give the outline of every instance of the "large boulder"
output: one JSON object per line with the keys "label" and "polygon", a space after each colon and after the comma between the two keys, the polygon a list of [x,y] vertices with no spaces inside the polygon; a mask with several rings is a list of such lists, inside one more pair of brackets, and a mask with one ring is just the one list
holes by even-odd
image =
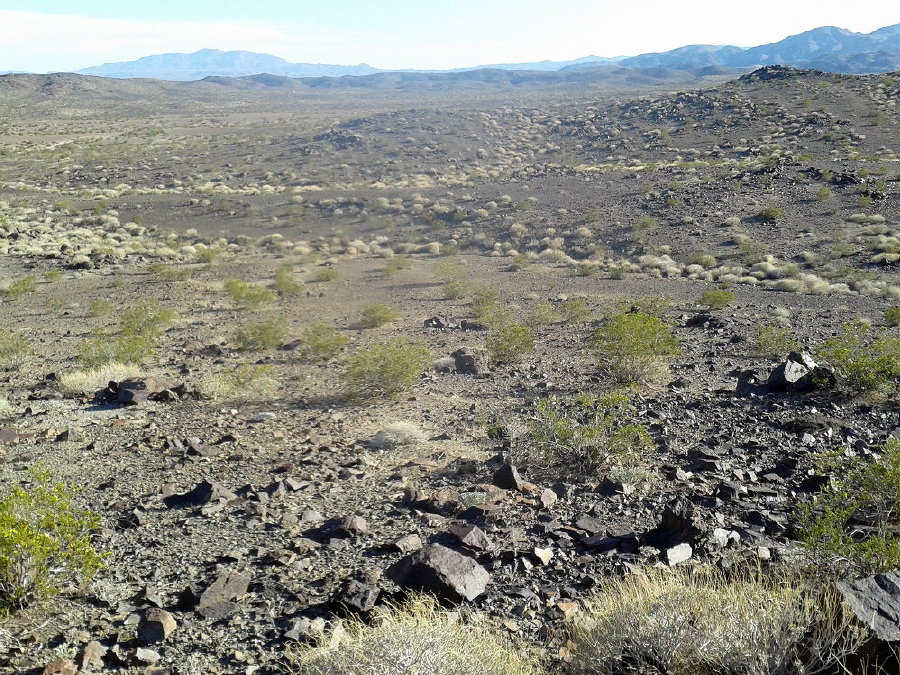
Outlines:
{"label": "large boulder", "polygon": [[869,627],[880,640],[887,642],[900,642],[900,570],[895,570],[851,582],[838,583],[838,588],[847,603],[861,623]]}
{"label": "large boulder", "polygon": [[473,600],[483,593],[490,578],[488,571],[472,558],[439,544],[432,544],[426,548],[403,558],[387,569],[387,576],[399,586],[404,588],[429,592],[442,599],[454,602],[465,600]]}

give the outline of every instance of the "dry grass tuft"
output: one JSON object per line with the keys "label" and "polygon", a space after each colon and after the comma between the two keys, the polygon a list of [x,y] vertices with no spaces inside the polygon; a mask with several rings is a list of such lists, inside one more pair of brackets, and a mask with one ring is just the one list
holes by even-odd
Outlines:
{"label": "dry grass tuft", "polygon": [[116,362],[109,362],[95,368],[74,371],[62,374],[59,379],[58,386],[63,393],[73,395],[84,393],[92,393],[105,387],[111,381],[117,382],[131,378],[143,377],[143,372],[138,366],[131,364],[124,364]]}
{"label": "dry grass tuft", "polygon": [[422,431],[415,425],[409,422],[401,422],[392,423],[379,431],[370,439],[369,443],[373,448],[390,450],[397,448],[414,446],[420,444],[426,440]]}
{"label": "dry grass tuft", "polygon": [[289,652],[290,671],[312,675],[535,675],[542,672],[539,666],[520,649],[516,649],[480,622],[463,623],[440,608],[436,601],[428,596],[413,596],[403,604],[379,609],[370,626],[354,619],[338,624],[329,632],[321,634],[313,645],[298,646]]}
{"label": "dry grass tuft", "polygon": [[761,675],[837,671],[842,661],[861,644],[864,634],[842,610],[840,598],[833,588],[816,587],[792,573],[764,575],[757,571],[729,578],[710,568],[683,568],[676,572],[663,569],[643,569],[621,580],[611,579],[602,584],[573,626],[573,638],[576,644],[574,671],[580,673],[605,673],[662,672],[672,675],[716,675],[722,673]]}

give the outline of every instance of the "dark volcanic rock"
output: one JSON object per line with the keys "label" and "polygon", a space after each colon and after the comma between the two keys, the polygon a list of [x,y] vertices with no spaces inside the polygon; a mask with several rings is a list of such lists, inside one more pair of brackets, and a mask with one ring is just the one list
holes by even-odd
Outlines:
{"label": "dark volcanic rock", "polygon": [[900,642],[900,570],[894,570],[889,572],[847,583],[839,583],[838,587],[845,600],[852,609],[859,621],[871,628],[878,638],[887,642]]}
{"label": "dark volcanic rock", "polygon": [[483,593],[490,578],[488,573],[478,562],[471,558],[439,544],[433,544],[423,550],[405,557],[387,569],[387,576],[401,587],[433,593],[443,599],[455,602],[463,600],[473,600]]}
{"label": "dark volcanic rock", "polygon": [[380,589],[376,586],[366,584],[354,579],[347,579],[338,591],[334,599],[335,604],[354,609],[363,612],[368,612],[374,608],[380,594]]}
{"label": "dark volcanic rock", "polygon": [[645,534],[643,538],[644,543],[662,550],[669,549],[683,543],[695,545],[705,538],[706,529],[697,510],[691,502],[682,497],[677,497],[666,505],[659,525]]}
{"label": "dark volcanic rock", "polygon": [[226,501],[230,501],[238,498],[235,494],[225,488],[220,484],[207,481],[202,481],[196,485],[193,489],[186,493],[170,495],[163,499],[164,504],[170,508],[180,508],[203,505],[215,500],[222,499]]}
{"label": "dark volcanic rock", "polygon": [[251,580],[248,576],[233,572],[224,572],[200,595],[197,607],[197,611],[206,618],[218,620],[230,617],[238,611],[238,607],[234,600],[247,592]]}
{"label": "dark volcanic rock", "polygon": [[493,477],[493,484],[501,488],[509,490],[515,490],[522,491],[525,487],[526,483],[521,478],[516,467],[507,463],[500,467],[495,473]]}
{"label": "dark volcanic rock", "polygon": [[789,391],[802,378],[818,366],[809,354],[805,352],[793,352],[788,355],[787,359],[771,372],[767,381],[767,385],[770,390],[780,392]]}

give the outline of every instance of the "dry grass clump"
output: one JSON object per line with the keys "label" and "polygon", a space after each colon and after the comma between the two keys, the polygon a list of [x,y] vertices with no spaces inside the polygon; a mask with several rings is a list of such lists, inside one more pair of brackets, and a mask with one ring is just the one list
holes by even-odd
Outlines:
{"label": "dry grass clump", "polygon": [[852,616],[843,612],[838,593],[834,589],[816,586],[791,573],[764,576],[759,572],[749,572],[728,578],[712,568],[682,568],[678,571],[643,569],[621,580],[606,580],[573,624],[575,647],[574,673],[606,673],[663,672],[669,675],[716,675],[720,674],[765,675],[839,670],[841,663],[862,643],[865,631],[852,622]]}
{"label": "dry grass clump", "polygon": [[0,397],[0,419],[6,419],[13,416],[14,409],[11,403],[4,397]]}
{"label": "dry grass clump", "polygon": [[425,436],[421,430],[415,425],[409,422],[401,422],[393,423],[378,431],[369,441],[369,445],[378,449],[391,449],[414,446],[419,444],[425,441]]}
{"label": "dry grass clump", "polygon": [[463,623],[454,616],[442,610],[436,601],[428,596],[416,595],[400,605],[378,608],[370,626],[356,619],[337,624],[331,631],[321,633],[313,645],[301,645],[289,651],[290,672],[319,675],[537,675],[543,671],[527,654],[508,643],[478,621]]}
{"label": "dry grass clump", "polygon": [[91,393],[104,388],[111,381],[119,382],[126,379],[142,377],[144,372],[136,365],[113,362],[108,362],[93,368],[74,371],[62,374],[58,381],[58,388],[65,394],[74,395],[85,393]]}
{"label": "dry grass clump", "polygon": [[232,370],[208,375],[202,379],[199,385],[199,389],[202,396],[215,400],[254,401],[270,399],[278,389],[279,383],[278,377],[273,366],[269,365],[242,364]]}

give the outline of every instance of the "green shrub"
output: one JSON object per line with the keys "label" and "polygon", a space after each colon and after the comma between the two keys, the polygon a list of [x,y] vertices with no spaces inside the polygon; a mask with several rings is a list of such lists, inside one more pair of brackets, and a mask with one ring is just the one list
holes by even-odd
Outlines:
{"label": "green shrub", "polygon": [[554,306],[548,302],[543,302],[536,305],[528,317],[526,323],[529,326],[535,328],[555,323],[561,319],[560,315]]}
{"label": "green shrub", "polygon": [[30,342],[26,336],[17,332],[0,328],[0,370],[5,371],[17,370],[23,366],[28,356],[31,352],[31,347]]}
{"label": "green shrub", "polygon": [[486,341],[486,345],[490,360],[495,363],[513,363],[534,352],[535,342],[531,328],[515,323],[504,323],[492,327]]}
{"label": "green shrub", "polygon": [[831,200],[834,196],[832,190],[827,187],[823,186],[818,188],[816,192],[816,199],[823,202]]}
{"label": "green shrub", "polygon": [[643,242],[647,235],[659,228],[659,224],[658,220],[646,215],[642,215],[631,227],[631,235],[633,240],[637,242]]}
{"label": "green shrub", "polygon": [[357,618],[343,622],[332,632],[322,632],[313,643],[296,646],[288,650],[288,662],[299,672],[312,675],[539,675],[542,671],[536,660],[492,631],[485,622],[470,619],[464,622],[453,618],[431,596],[413,595],[402,604],[376,607],[374,619],[369,626]]}
{"label": "green shrub", "polygon": [[83,367],[89,369],[96,369],[110,363],[119,363],[129,365],[136,365],[144,362],[153,356],[156,351],[156,337],[152,335],[137,335],[113,335],[99,336],[82,341],[78,348],[78,358]]}
{"label": "green shrub", "polygon": [[321,267],[316,273],[314,279],[319,282],[329,282],[340,278],[340,272],[336,269],[332,267]]}
{"label": "green shrub", "polygon": [[499,292],[488,288],[480,287],[473,290],[472,298],[469,305],[476,317],[480,319],[484,319],[497,312],[502,306],[502,298]]}
{"label": "green shrub", "polygon": [[469,291],[469,286],[464,282],[453,279],[444,282],[443,286],[444,298],[451,300],[460,299],[466,296]]}
{"label": "green shrub", "polygon": [[307,327],[301,332],[299,353],[303,360],[313,362],[326,362],[335,357],[349,341],[348,337],[339,334],[337,330],[319,321]]}
{"label": "green shrub", "polygon": [[215,266],[220,260],[224,253],[223,249],[216,247],[209,247],[211,248],[198,249],[195,255],[195,258],[198,263],[205,264],[210,267]]}
{"label": "green shrub", "polygon": [[529,433],[528,451],[531,456],[549,465],[563,468],[569,471],[581,471],[596,472],[629,457],[638,457],[652,449],[654,445],[644,425],[628,423],[626,417],[630,407],[627,395],[617,392],[604,395],[582,394],[568,400],[548,398],[538,400],[528,423]]}
{"label": "green shrub", "polygon": [[394,278],[400,271],[412,268],[412,262],[406,255],[396,255],[388,259],[382,271],[384,275],[389,278]]}
{"label": "green shrub", "polygon": [[900,306],[893,306],[888,308],[884,312],[884,319],[886,324],[890,326],[900,326]]}
{"label": "green shrub", "polygon": [[368,349],[357,352],[348,359],[343,377],[347,398],[354,400],[367,400],[398,395],[413,385],[426,367],[429,361],[429,351],[423,343],[410,341],[400,338],[396,338],[376,344]]}
{"label": "green shrub", "polygon": [[265,399],[274,394],[278,387],[279,383],[275,369],[272,365],[243,364],[232,370],[206,376],[200,384],[200,391],[204,396],[217,400],[254,401]]}
{"label": "green shrub", "polygon": [[62,484],[51,485],[45,476],[38,475],[36,484],[32,488],[14,487],[0,498],[0,611],[27,605],[31,602],[53,596],[65,588],[89,580],[100,567],[101,557],[91,545],[91,532],[99,527],[99,517],[89,512],[77,509],[71,502],[71,490]]}
{"label": "green shrub", "polygon": [[509,271],[520,271],[526,269],[532,264],[530,258],[525,254],[519,254],[513,257],[509,265]]}
{"label": "green shrub", "polygon": [[105,299],[96,299],[89,302],[88,309],[89,315],[93,317],[102,317],[110,314],[115,310],[115,306],[109,301]]}
{"label": "green shrub", "polygon": [[168,329],[177,317],[177,313],[173,310],[163,307],[155,301],[145,301],[126,308],[121,317],[119,331],[122,336],[144,336],[155,337],[160,335]]}
{"label": "green shrub", "polygon": [[801,346],[793,330],[776,322],[770,322],[759,326],[755,329],[752,338],[752,347],[755,354],[759,356],[773,358],[784,357],[790,352],[799,350]]}
{"label": "green shrub", "polygon": [[774,222],[783,217],[784,213],[781,208],[773,205],[774,206],[768,206],[759,211],[757,215],[758,218],[766,222]]}
{"label": "green shrub", "polygon": [[235,334],[234,340],[238,349],[242,351],[259,351],[279,348],[286,336],[288,331],[286,318],[280,317],[264,321],[247,323],[240,327]]}
{"label": "green shrub", "polygon": [[273,303],[277,298],[276,292],[260,285],[252,284],[235,279],[229,279],[224,284],[225,291],[230,294],[233,303],[238,309],[247,310],[258,310]]}
{"label": "green shrub", "polygon": [[668,324],[658,317],[640,311],[630,312],[620,311],[607,317],[603,325],[595,330],[589,341],[600,363],[601,368],[617,381],[624,383],[649,383],[659,380],[667,374],[669,358],[680,353],[679,343]]}
{"label": "green shrub", "polygon": [[5,295],[10,301],[15,301],[19,300],[27,294],[35,291],[36,287],[36,279],[32,276],[25,276],[12,282],[5,290]]}
{"label": "green shrub", "polygon": [[883,455],[876,461],[858,457],[849,458],[839,455],[821,455],[818,460],[818,470],[831,476],[830,483],[801,513],[801,536],[805,545],[816,554],[845,566],[849,563],[853,573],[870,574],[900,568],[900,440],[891,438],[882,449]]}
{"label": "green shrub", "polygon": [[307,287],[303,284],[295,280],[294,276],[293,265],[287,264],[278,268],[271,286],[274,291],[281,297],[297,297],[302,295],[307,292]]}
{"label": "green shrub", "polygon": [[834,587],[814,584],[793,573],[763,575],[759,572],[732,571],[728,576],[711,567],[682,567],[676,569],[640,568],[623,578],[609,578],[601,582],[593,596],[573,619],[572,634],[575,649],[571,672],[585,674],[665,673],[669,675],[761,675],[826,672],[848,672],[842,666],[863,643],[867,631],[856,624],[851,614],[843,611],[840,596]]}
{"label": "green shrub", "polygon": [[396,319],[397,315],[393,309],[386,305],[382,304],[373,304],[363,308],[359,324],[361,328],[375,328],[380,327]]}
{"label": "green shrub", "polygon": [[714,310],[723,309],[734,301],[735,294],[727,290],[717,289],[707,291],[701,294],[699,301],[700,304]]}
{"label": "green shrub", "polygon": [[840,386],[849,393],[855,395],[874,392],[892,387],[896,378],[900,375],[900,338],[881,334],[873,338],[868,335],[870,328],[866,323],[859,321],[844,325],[838,335],[826,340],[815,349],[816,356],[829,364],[835,369]]}
{"label": "green shrub", "polygon": [[60,270],[56,269],[52,269],[45,272],[43,276],[44,280],[48,283],[56,283],[62,280],[64,275]]}
{"label": "green shrub", "polygon": [[192,273],[190,268],[182,266],[181,267],[160,262],[156,262],[151,264],[148,268],[149,272],[162,279],[170,282],[185,281],[190,279]]}
{"label": "green shrub", "polygon": [[586,299],[584,298],[571,298],[561,303],[558,307],[558,311],[561,316],[564,323],[571,324],[580,324],[585,323],[590,320],[592,311]]}

